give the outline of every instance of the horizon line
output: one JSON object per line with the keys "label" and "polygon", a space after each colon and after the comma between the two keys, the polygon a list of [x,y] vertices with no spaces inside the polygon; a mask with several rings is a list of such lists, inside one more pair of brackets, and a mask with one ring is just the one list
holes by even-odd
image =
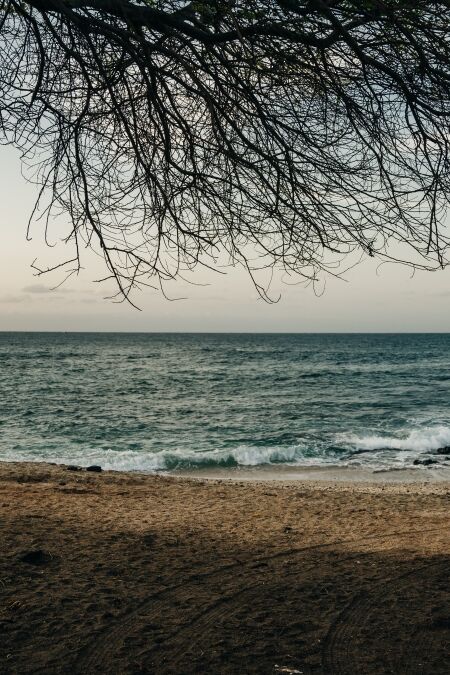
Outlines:
{"label": "horizon line", "polygon": [[153,331],[133,330],[53,330],[20,329],[16,330],[12,329],[0,329],[0,334],[16,334],[20,333],[27,334],[103,334],[138,335],[450,335],[450,331],[422,331],[418,330],[406,331],[360,331],[354,330],[344,331],[251,331],[251,330],[239,331],[166,330]]}

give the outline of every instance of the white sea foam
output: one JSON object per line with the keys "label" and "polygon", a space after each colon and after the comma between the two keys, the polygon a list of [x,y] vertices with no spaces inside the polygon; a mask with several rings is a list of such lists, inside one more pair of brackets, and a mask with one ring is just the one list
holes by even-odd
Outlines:
{"label": "white sea foam", "polygon": [[234,448],[224,450],[198,451],[179,449],[170,451],[148,452],[141,450],[84,449],[80,451],[67,450],[66,452],[45,450],[45,453],[34,452],[30,453],[16,451],[10,456],[3,455],[0,459],[19,461],[39,461],[54,462],[60,464],[76,464],[82,466],[87,466],[91,464],[99,464],[105,469],[131,471],[135,470],[153,472],[174,470],[178,468],[198,468],[219,466],[223,467],[244,466],[248,467],[272,464],[313,464],[327,462],[327,458],[320,459],[316,456],[307,456],[306,445],[261,447],[248,445],[241,445]]}
{"label": "white sea foam", "polygon": [[240,445],[233,448],[199,451],[183,448],[153,452],[142,449],[117,449],[68,447],[64,449],[12,450],[1,453],[0,459],[14,461],[42,461],[85,466],[96,463],[108,470],[136,471],[153,472],[220,467],[226,468],[286,464],[300,466],[323,466],[337,463],[341,466],[366,466],[373,469],[402,468],[412,466],[414,461],[424,453],[434,451],[445,446],[450,446],[450,426],[438,425],[413,429],[398,435],[369,434],[365,435],[341,434],[335,438],[335,443],[332,448],[326,443],[310,440],[299,440],[298,444],[283,446]]}
{"label": "white sea foam", "polygon": [[390,449],[404,451],[412,451],[417,453],[434,451],[445,446],[450,446],[450,427],[446,426],[430,426],[412,430],[409,433],[397,436],[377,435],[373,435],[361,436],[349,434],[340,436],[340,440],[344,443],[358,450],[372,451]]}

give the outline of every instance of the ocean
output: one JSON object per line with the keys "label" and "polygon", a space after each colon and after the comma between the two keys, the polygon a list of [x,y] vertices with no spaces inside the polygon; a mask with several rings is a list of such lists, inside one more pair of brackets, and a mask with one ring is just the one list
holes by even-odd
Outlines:
{"label": "ocean", "polygon": [[298,466],[333,467],[356,466],[376,471],[413,467],[415,460],[432,459],[450,469],[450,456],[436,454],[437,449],[450,445],[450,334],[204,334],[0,333],[0,460],[27,460],[85,465],[99,464],[105,469],[163,472],[219,467]]}

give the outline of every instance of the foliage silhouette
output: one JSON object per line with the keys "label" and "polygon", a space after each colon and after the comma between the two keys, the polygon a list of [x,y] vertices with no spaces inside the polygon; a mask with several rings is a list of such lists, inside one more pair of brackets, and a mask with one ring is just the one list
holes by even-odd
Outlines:
{"label": "foliage silhouette", "polygon": [[106,277],[116,280],[119,298],[131,300],[131,290],[148,284],[164,289],[164,281],[178,277],[200,264],[217,270],[223,260],[246,267],[262,297],[268,297],[257,270],[275,267],[313,283],[324,270],[338,274],[339,264],[352,251],[429,269],[445,265],[448,242],[442,223],[449,191],[450,55],[450,1],[201,0],[188,3],[167,0],[0,0],[0,132],[4,142],[17,146],[42,189],[33,215],[69,214],[74,254],[59,264],[70,274],[79,270],[84,245],[102,254],[108,270]]}

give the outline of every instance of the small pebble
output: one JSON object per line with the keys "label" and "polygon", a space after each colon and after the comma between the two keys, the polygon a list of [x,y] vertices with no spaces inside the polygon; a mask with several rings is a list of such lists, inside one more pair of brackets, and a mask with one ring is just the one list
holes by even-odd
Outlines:
{"label": "small pebble", "polygon": [[20,557],[20,561],[28,564],[37,565],[44,564],[50,561],[52,557],[49,553],[43,550],[39,549],[35,549],[23,553]]}

